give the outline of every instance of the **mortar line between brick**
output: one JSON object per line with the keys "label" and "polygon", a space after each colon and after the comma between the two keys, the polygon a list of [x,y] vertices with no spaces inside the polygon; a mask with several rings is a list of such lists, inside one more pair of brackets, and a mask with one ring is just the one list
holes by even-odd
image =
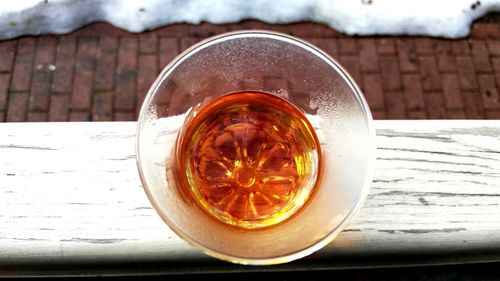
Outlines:
{"label": "mortar line between brick", "polygon": [[[442,99],[444,100],[444,97],[442,91],[441,78],[441,74],[439,70],[438,64],[436,56],[435,51],[431,54],[423,54],[417,55],[418,67],[418,76],[419,76],[422,87],[422,93],[424,98],[423,101],[424,106],[424,110],[429,117],[429,107],[426,101],[425,97],[429,94],[436,94],[436,93],[440,94]],[[436,90],[432,89],[433,90],[424,89],[424,83],[422,75],[420,62],[421,62],[420,58],[425,58],[428,57],[433,58],[436,64],[440,90]],[[443,103],[443,107],[446,111],[446,109]]]}
{"label": "mortar line between brick", "polygon": [[[48,82],[50,86],[48,90],[48,101],[46,115],[46,121],[50,120],[49,119],[49,115],[51,103],[51,97],[53,92],[53,88],[52,85],[54,76],[54,72],[52,71],[50,75],[49,74]],[[55,44],[53,51],[53,59],[50,63],[50,64],[55,66],[56,61],[57,49],[57,44]],[[43,111],[37,111],[39,110],[31,111],[29,109],[29,97],[31,97],[32,93],[30,92],[28,99],[28,111],[31,112],[45,112]],[[36,61],[36,51],[35,53],[34,64]],[[38,41],[37,44],[37,52],[38,50],[38,45],[40,41]],[[34,73],[33,71],[33,75],[34,77]]]}
{"label": "mortar line between brick", "polygon": [[[61,96],[68,95],[69,98],[73,92],[73,85],[75,81],[75,76],[76,58],[76,54],[78,51],[78,38],[76,35],[75,39],[76,45],[73,51],[74,51],[73,56],[73,73],[71,76],[71,92],[59,92],[53,91],[54,85],[54,75],[52,75],[52,81],[50,91],[50,96]],[[64,36],[58,36],[57,41],[56,48],[54,56],[54,66],[57,61],[57,49],[58,51],[60,44],[61,46],[61,38]],[[49,113],[50,111],[51,102],[52,98],[51,97],[49,100]],[[69,106],[71,104],[68,104],[68,110],[70,109]],[[69,101],[67,102],[72,102],[68,99]],[[69,119],[69,115],[68,113],[68,117]]]}
{"label": "mortar line between brick", "polygon": [[27,120],[27,118],[29,111],[29,102],[31,95],[31,88],[33,83],[34,73],[35,75],[35,70],[36,62],[35,64],[37,49],[38,51],[38,46],[41,37],[39,36],[40,37],[36,37],[35,49],[34,51],[33,58],[31,62],[31,76],[29,81],[28,92],[28,99],[26,107],[26,116],[25,120]]}
{"label": "mortar line between brick", "polygon": [[[486,114],[487,110],[484,108],[483,99],[479,89],[477,91],[467,90],[461,91],[461,95],[464,102],[465,104],[466,99],[464,98],[467,96],[472,96],[476,98],[479,98],[479,103],[476,103],[476,104],[481,112],[482,113],[480,119],[488,119],[486,118]],[[464,104],[464,111],[466,111],[466,105]],[[477,119],[475,118],[467,117],[467,119]]]}
{"label": "mortar line between brick", "polygon": [[9,109],[9,107],[10,95],[12,91],[10,89],[12,84],[13,76],[13,70],[17,56],[17,52],[19,44],[19,39],[16,39],[15,42],[14,55],[12,60],[12,64],[10,70],[11,75],[10,75],[8,83],[7,92],[5,103],[5,109],[2,113],[4,122],[7,122],[7,113]]}
{"label": "mortar line between brick", "polygon": [[[366,74],[380,74],[380,71],[364,71],[360,69],[360,73],[361,75]],[[355,56],[357,57],[358,64],[360,63],[359,56]]]}
{"label": "mortar line between brick", "polygon": [[117,39],[117,44],[114,56],[113,57],[114,61],[113,78],[113,84],[111,90],[111,108],[110,117],[112,121],[113,119],[113,115],[115,111],[115,105],[117,82],[117,76],[118,62],[120,46],[122,36],[118,36]]}
{"label": "mortar line between brick", "polygon": [[[93,66],[91,70],[92,74],[92,90],[90,100],[90,105],[88,109],[87,110],[87,121],[92,121],[92,110],[94,107],[94,94],[95,80],[95,76],[97,65],[97,57],[99,50],[99,46],[100,40],[101,42],[100,36],[89,36],[90,39],[87,40],[90,40],[95,39],[95,46],[94,61]],[[78,45],[80,45],[80,42],[78,42]]]}
{"label": "mortar line between brick", "polygon": [[97,67],[97,59],[99,54],[100,48],[99,49],[101,37],[99,36],[95,36],[91,38],[96,40],[95,41],[95,51],[93,60],[94,60],[93,66],[91,70],[93,74],[92,77],[92,88],[89,108],[87,111],[87,121],[92,121],[92,114],[94,106],[94,98],[95,94],[94,90],[95,86],[95,79]]}
{"label": "mortar line between brick", "polygon": [[400,74],[414,74],[419,75],[419,71],[408,71],[400,70]]}
{"label": "mortar line between brick", "polygon": [[406,116],[408,116],[410,112],[423,111],[428,117],[427,107],[428,107],[425,99],[425,95],[426,91],[424,90],[422,85],[421,68],[420,61],[418,58],[420,55],[416,53],[416,40],[414,40],[419,37],[417,37],[412,39],[413,49],[416,59],[414,63],[417,67],[416,67],[415,71],[401,71],[399,60],[400,55],[400,48],[398,48],[396,41],[396,56],[398,59],[398,64],[397,64],[400,74],[401,80],[403,79],[402,75],[409,74],[413,74],[417,76],[419,80],[421,92],[422,92],[422,98],[423,108],[419,109],[409,109],[409,103],[408,105],[405,89],[405,84],[401,81],[401,89]]}
{"label": "mortar line between brick", "polygon": [[134,105],[133,108],[134,108],[133,112],[135,112],[135,117],[139,116],[138,115],[137,109],[138,105],[138,97],[137,99],[138,91],[138,86],[139,70],[139,66],[140,46],[140,42],[139,37],[136,38],[137,42],[136,55],[135,53],[136,59],[135,79],[134,87],[133,104]]}
{"label": "mortar line between brick", "polygon": [[[474,78],[476,82],[477,87],[477,91],[472,90],[468,89],[466,90],[462,90],[461,84],[459,88],[461,97],[464,102],[464,111],[467,115],[466,108],[467,108],[465,104],[466,100],[466,96],[471,95],[477,95],[477,93],[480,97],[479,108],[482,113],[482,118],[485,119],[486,113],[483,104],[482,98],[480,93],[480,89],[476,68],[474,64],[474,62],[472,58],[472,53],[471,51],[469,55],[460,54],[455,56],[455,63],[457,60],[457,58],[462,57],[466,57],[470,58],[472,62],[471,66],[474,74]],[[466,117],[469,119],[473,119],[475,118]],[[458,74],[458,67],[457,65],[457,76]]]}
{"label": "mortar line between brick", "polygon": [[68,94],[68,121],[70,120],[71,116],[71,112],[73,112],[73,94],[75,86],[76,66],[78,64],[78,60],[77,56],[79,51],[80,51],[80,38],[85,36],[76,36],[75,39],[75,44],[76,44],[73,55],[74,59],[73,62],[73,75],[71,75],[71,93]]}
{"label": "mortar line between brick", "polygon": [[[31,94],[31,91],[30,91],[33,78],[35,62],[36,47],[38,44],[39,38],[37,37],[35,37],[36,41],[35,48],[35,54],[33,54],[33,58],[31,61],[31,76],[29,77],[28,90],[29,91],[18,91],[17,93],[26,93],[28,97],[28,99],[26,105],[26,110],[25,110],[23,119],[25,123],[27,121],[29,106],[29,98]],[[17,44],[16,49],[16,53],[12,68],[13,67],[14,68],[16,61],[17,56],[17,52],[19,45],[20,44]],[[17,92],[15,91],[11,93],[15,93]]]}
{"label": "mortar line between brick", "polygon": [[156,47],[157,53],[156,51],[157,59],[157,71],[158,69],[160,73],[162,69],[160,65],[161,55],[161,37],[157,36],[156,32],[155,35],[157,38],[156,43]]}
{"label": "mortar line between brick", "polygon": [[135,113],[135,110],[120,110],[115,112],[113,113]]}
{"label": "mortar line between brick", "polygon": [[477,70],[475,68],[475,73],[477,78],[477,75],[490,74],[494,75],[495,73],[495,71],[493,70],[491,71],[487,71]]}
{"label": "mortar line between brick", "polygon": [[73,108],[72,103],[73,97],[74,87],[76,72],[76,67],[78,62],[77,60],[77,56],[79,52],[80,46],[80,36],[76,36],[75,39],[75,44],[76,44],[74,56],[74,63],[72,67],[73,71],[72,69],[73,74],[71,80],[72,80],[71,85],[71,93],[68,94],[68,112],[67,110],[68,116],[67,114],[68,121],[70,120],[71,112],[73,112]]}

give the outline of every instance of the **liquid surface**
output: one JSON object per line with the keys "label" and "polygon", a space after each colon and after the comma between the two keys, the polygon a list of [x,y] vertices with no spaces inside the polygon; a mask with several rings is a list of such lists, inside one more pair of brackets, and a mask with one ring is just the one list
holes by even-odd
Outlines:
{"label": "liquid surface", "polygon": [[226,224],[246,229],[255,229],[274,225],[289,218],[300,210],[314,191],[320,168],[320,146],[314,130],[301,111],[287,101],[270,94],[259,92],[239,92],[226,95],[212,101],[191,116],[178,140],[176,154],[176,170],[179,189],[184,194],[208,214]]}

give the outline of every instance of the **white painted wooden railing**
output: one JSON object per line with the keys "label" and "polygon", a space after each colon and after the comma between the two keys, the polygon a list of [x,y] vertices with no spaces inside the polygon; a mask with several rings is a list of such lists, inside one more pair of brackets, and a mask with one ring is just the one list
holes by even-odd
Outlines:
{"label": "white painted wooden railing", "polygon": [[413,264],[457,263],[500,260],[500,121],[376,121],[378,154],[374,181],[367,199],[353,222],[329,246],[307,258],[284,265],[268,267],[246,267],[220,262],[206,256],[177,237],[161,220],[151,206],[142,188],[135,162],[135,122],[75,123],[0,123],[0,276],[21,275],[84,275],[191,272],[285,270],[311,268],[343,268]]}

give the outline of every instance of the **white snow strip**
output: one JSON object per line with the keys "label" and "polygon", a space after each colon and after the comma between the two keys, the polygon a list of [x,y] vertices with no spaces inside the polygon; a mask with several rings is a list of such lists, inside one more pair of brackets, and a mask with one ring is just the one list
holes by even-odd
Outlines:
{"label": "white snow strip", "polygon": [[350,35],[425,35],[449,38],[457,38],[467,36],[472,22],[489,12],[500,11],[500,0],[334,0],[211,0],[165,0],[18,0],[16,1],[4,1],[0,7],[0,39],[12,38],[24,35],[34,35],[50,33],[60,34],[69,32],[91,22],[104,21],[131,32],[140,32],[173,23],[183,22],[196,24],[205,21],[218,24],[237,22],[241,20],[252,19],[281,24],[302,21],[312,21],[326,24],[335,29]]}

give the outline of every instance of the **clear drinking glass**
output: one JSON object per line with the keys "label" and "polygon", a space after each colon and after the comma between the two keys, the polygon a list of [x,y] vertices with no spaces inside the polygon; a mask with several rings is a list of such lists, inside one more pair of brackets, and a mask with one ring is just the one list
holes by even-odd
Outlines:
{"label": "clear drinking glass", "polygon": [[[288,35],[264,31],[245,31],[222,34],[200,42],[182,53],[163,70],[152,86],[143,104],[138,123],[137,146],[137,160],[142,183],[153,206],[168,226],[182,238],[211,256],[234,263],[259,265],[283,263],[306,256],[328,244],[347,224],[359,208],[368,191],[372,179],[375,157],[375,134],[369,108],[361,92],[353,80],[339,64],[322,51],[310,44]],[[313,191],[298,205],[291,205],[289,214],[266,225],[235,226],[231,220],[226,221],[208,213],[203,204],[197,204],[198,197],[186,195],[186,190],[180,188],[179,175],[185,176],[179,161],[186,153],[180,147],[183,141],[188,143],[197,134],[186,136],[191,122],[212,103],[229,94],[243,91],[256,91],[270,94],[288,102],[305,116],[306,120],[302,124],[309,124],[320,145],[313,159],[318,165],[314,166],[307,180],[313,183]],[[194,180],[188,176],[187,185],[193,184]],[[277,137],[287,138],[281,133],[276,133]],[[260,99],[258,95],[252,99]]]}

